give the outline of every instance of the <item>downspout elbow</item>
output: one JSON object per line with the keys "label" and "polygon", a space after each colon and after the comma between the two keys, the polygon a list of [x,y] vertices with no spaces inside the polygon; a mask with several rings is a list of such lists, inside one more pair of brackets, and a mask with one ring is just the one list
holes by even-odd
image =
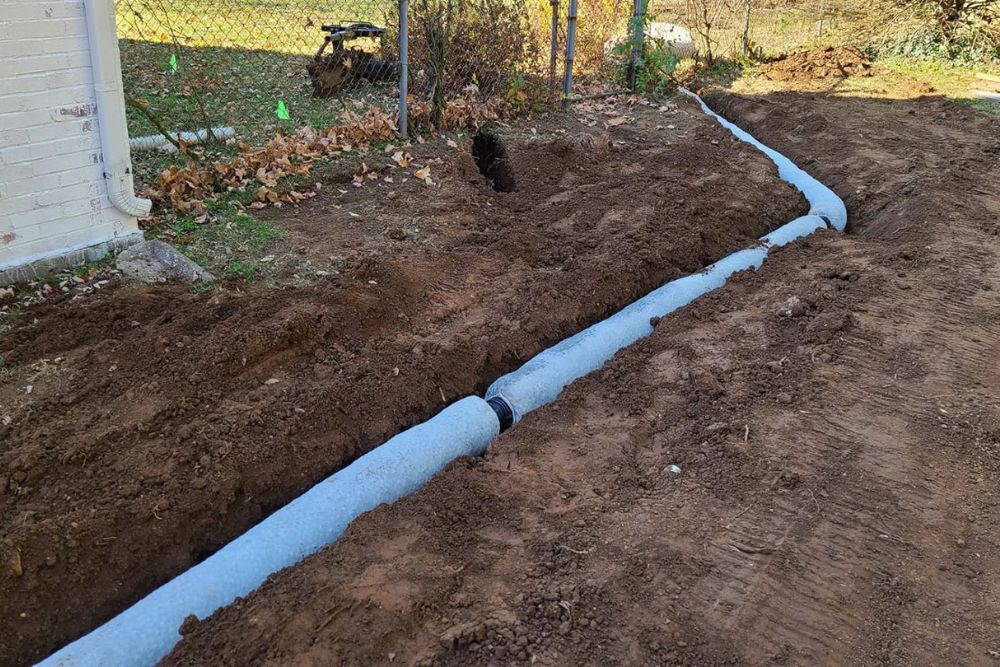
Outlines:
{"label": "downspout elbow", "polygon": [[132,180],[129,173],[113,173],[120,171],[116,169],[112,172],[106,174],[109,199],[112,205],[121,212],[137,218],[143,218],[148,216],[152,207],[152,200],[136,196],[133,189]]}

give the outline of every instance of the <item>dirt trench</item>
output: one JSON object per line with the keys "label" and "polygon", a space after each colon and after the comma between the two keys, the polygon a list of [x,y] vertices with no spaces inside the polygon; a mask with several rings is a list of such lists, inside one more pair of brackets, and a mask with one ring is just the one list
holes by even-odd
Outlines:
{"label": "dirt trench", "polygon": [[94,299],[41,306],[28,312],[0,344],[7,365],[44,365],[30,388],[0,384],[0,441],[0,664],[29,664],[86,632],[209,554],[342,465],[461,396],[482,391],[495,376],[664,283],[744,246],[805,210],[801,196],[778,179],[773,165],[685,104],[660,111],[642,107],[616,112],[614,124],[602,116],[508,129],[507,157],[517,188],[497,193],[480,174],[467,144],[431,160],[434,185],[411,179],[336,192],[336,182],[308,204],[267,213],[270,221],[289,230],[305,255],[345,253],[342,274],[308,288],[195,295],[180,288],[116,286]]}
{"label": "dirt trench", "polygon": [[482,459],[461,459],[415,494],[359,518],[336,544],[271,578],[261,589],[201,622],[191,621],[165,665],[401,664],[405,665],[808,664],[878,665],[995,664],[1000,654],[1000,539],[997,534],[1000,457],[1000,301],[1000,194],[1000,123],[937,99],[877,100],[785,93],[758,97],[716,95],[712,103],[845,196],[851,216],[851,236],[825,232],[774,253],[759,273],[742,273],[727,286],[660,321],[653,335],[629,348],[495,441]]}

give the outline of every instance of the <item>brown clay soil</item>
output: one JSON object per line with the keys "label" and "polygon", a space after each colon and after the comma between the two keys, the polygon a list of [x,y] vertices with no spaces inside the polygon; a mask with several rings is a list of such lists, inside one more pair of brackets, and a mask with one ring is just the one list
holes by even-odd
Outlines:
{"label": "brown clay soil", "polygon": [[763,65],[759,69],[760,75],[773,81],[793,82],[853,77],[870,77],[879,73],[881,68],[872,64],[871,59],[858,49],[851,47],[837,47],[829,46],[782,56]]}
{"label": "brown clay soil", "polygon": [[794,664],[891,665],[995,664],[1000,654],[1000,510],[1000,244],[1000,122],[936,98],[880,99],[788,92],[762,95],[719,93],[710,102],[843,195],[851,215],[851,235],[823,232],[771,255],[761,272],[740,275],[726,287],[659,321],[655,331],[500,437],[481,459],[458,460],[416,494],[358,519],[339,542],[273,577],[260,590],[201,622],[187,622],[183,640],[165,662],[171,665],[414,665]]}
{"label": "brown clay soil", "polygon": [[458,398],[482,390],[491,380],[545,348],[668,281],[744,246],[806,209],[800,194],[779,181],[771,163],[710,122],[689,102],[677,105],[582,109],[575,117],[555,116],[504,131],[516,192],[494,192],[477,170],[468,145],[409,148],[430,167],[432,186],[390,167],[390,156],[368,156],[366,166],[379,174],[358,190],[331,171],[322,195],[298,207],[266,212],[266,218],[290,232],[289,244],[305,257],[336,257],[340,273],[310,287],[276,290],[257,288],[196,294],[182,287],[110,285],[90,298],[39,306],[26,311],[0,342],[6,370],[35,369],[29,382],[0,385],[0,664],[28,664],[84,633],[212,552],[351,459]]}

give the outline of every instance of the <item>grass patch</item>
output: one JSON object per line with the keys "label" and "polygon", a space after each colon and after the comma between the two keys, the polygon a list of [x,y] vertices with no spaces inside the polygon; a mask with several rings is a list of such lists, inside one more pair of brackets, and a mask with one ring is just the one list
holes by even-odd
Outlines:
{"label": "grass patch", "polygon": [[377,0],[327,9],[331,5],[322,3],[275,2],[271,0],[245,0],[223,5],[211,0],[159,0],[155,3],[146,3],[139,0],[120,0],[116,5],[118,30],[121,37],[151,41],[170,42],[175,38],[179,43],[191,46],[232,46],[292,54],[307,55],[313,53],[319,45],[320,25],[329,23],[351,21],[385,22],[387,14],[396,12],[396,3],[391,0]]}
{"label": "grass patch", "polygon": [[[271,137],[278,129],[293,130],[306,125],[322,129],[334,124],[345,107],[345,101],[337,98],[314,98],[306,69],[310,57],[269,51],[257,51],[227,47],[175,47],[169,43],[121,40],[124,87],[129,94],[146,102],[153,113],[171,131],[195,130],[210,126],[233,126],[244,143],[259,144]],[[355,109],[392,103],[380,86],[359,85],[346,103]],[[129,134],[134,137],[158,133],[150,121],[134,109],[129,109],[127,115]],[[290,120],[280,120],[276,114],[278,100],[282,100],[290,116]],[[177,53],[178,73],[173,73],[169,66],[170,55]]]}
{"label": "grass patch", "polygon": [[[202,215],[189,214],[164,216],[157,224],[146,232],[147,238],[159,238],[170,243],[191,259],[212,273],[220,280],[247,284],[256,283],[268,288],[290,285],[308,285],[339,273],[343,267],[333,260],[327,265],[317,265],[288,247],[286,230],[258,217],[245,206],[254,200],[252,191],[247,189],[223,194],[217,199],[206,203],[206,212]],[[218,287],[213,283],[194,283],[190,289],[196,293],[211,292]]]}
{"label": "grass patch", "polygon": [[1000,117],[1000,103],[996,103],[984,100],[973,98],[956,98],[956,101],[971,107],[976,110],[982,113],[993,116]]}
{"label": "grass patch", "polygon": [[[260,147],[279,130],[291,132],[307,125],[319,131],[340,123],[345,108],[357,112],[376,106],[389,110],[398,105],[392,85],[375,85],[359,79],[334,98],[314,98],[306,67],[324,39],[323,23],[366,21],[385,26],[397,11],[397,3],[389,0],[342,4],[240,0],[221,4],[212,0],[119,0],[115,3],[124,88],[129,96],[140,101],[167,131],[191,131],[210,127],[234,127],[238,141]],[[185,163],[183,154],[149,150],[131,154],[138,186],[151,185],[165,168]],[[159,134],[155,126],[142,112],[130,106],[126,110],[129,137]],[[235,144],[206,146],[207,160],[228,160],[236,154]],[[350,46],[380,53],[380,40],[362,39],[350,41]],[[277,117],[279,99],[290,118]]]}
{"label": "grass patch", "polygon": [[286,236],[285,231],[269,222],[260,220],[244,209],[245,202],[252,200],[252,193],[239,191],[222,195],[216,200],[207,202],[207,212],[200,216],[191,214],[165,219],[147,232],[147,236],[169,241],[191,259],[219,277],[253,283],[269,274],[265,267],[267,257]]}
{"label": "grass patch", "polygon": [[989,115],[1000,116],[1000,104],[971,97],[970,93],[974,89],[988,88],[987,82],[976,77],[976,73],[988,73],[992,70],[982,67],[971,67],[937,60],[889,57],[878,60],[879,63],[894,71],[926,83],[934,87],[937,93]]}
{"label": "grass patch", "polygon": [[230,280],[235,280],[248,283],[254,282],[257,278],[258,272],[258,265],[254,262],[239,260],[234,260],[227,265],[223,272],[223,278]]}
{"label": "grass patch", "polygon": [[[209,127],[234,127],[238,140],[250,145],[262,145],[279,130],[291,132],[304,126],[325,129],[339,122],[345,109],[359,112],[374,106],[394,110],[397,100],[388,96],[386,86],[360,83],[343,97],[313,98],[306,67],[311,57],[299,54],[220,46],[176,47],[171,43],[122,39],[120,43],[125,91],[132,97],[141,101],[168,131],[191,131]],[[171,164],[184,164],[184,155],[156,150],[134,151],[132,156],[138,183],[148,185]],[[129,106],[126,113],[130,138],[159,133],[146,116]],[[210,147],[211,159],[228,159],[236,154],[236,146],[231,143]],[[284,121],[276,116],[278,100],[283,102],[290,118]],[[170,56],[176,54],[179,71],[171,71]],[[321,40],[317,27],[315,45]]]}
{"label": "grass patch", "polygon": [[89,280],[97,273],[112,266],[114,263],[115,254],[110,251],[98,259],[92,261],[88,260],[81,264],[72,268],[71,272],[74,277]]}

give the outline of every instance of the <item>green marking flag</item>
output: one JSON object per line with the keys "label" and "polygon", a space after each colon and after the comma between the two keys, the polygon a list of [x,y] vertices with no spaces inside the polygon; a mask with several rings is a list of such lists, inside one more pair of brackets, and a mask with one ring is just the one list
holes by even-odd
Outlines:
{"label": "green marking flag", "polygon": [[170,57],[170,61],[169,62],[171,69],[173,73],[177,73],[178,69],[178,63],[176,54],[172,53]]}
{"label": "green marking flag", "polygon": [[276,115],[278,119],[285,120],[290,120],[290,115],[283,101],[279,99],[277,104]]}

